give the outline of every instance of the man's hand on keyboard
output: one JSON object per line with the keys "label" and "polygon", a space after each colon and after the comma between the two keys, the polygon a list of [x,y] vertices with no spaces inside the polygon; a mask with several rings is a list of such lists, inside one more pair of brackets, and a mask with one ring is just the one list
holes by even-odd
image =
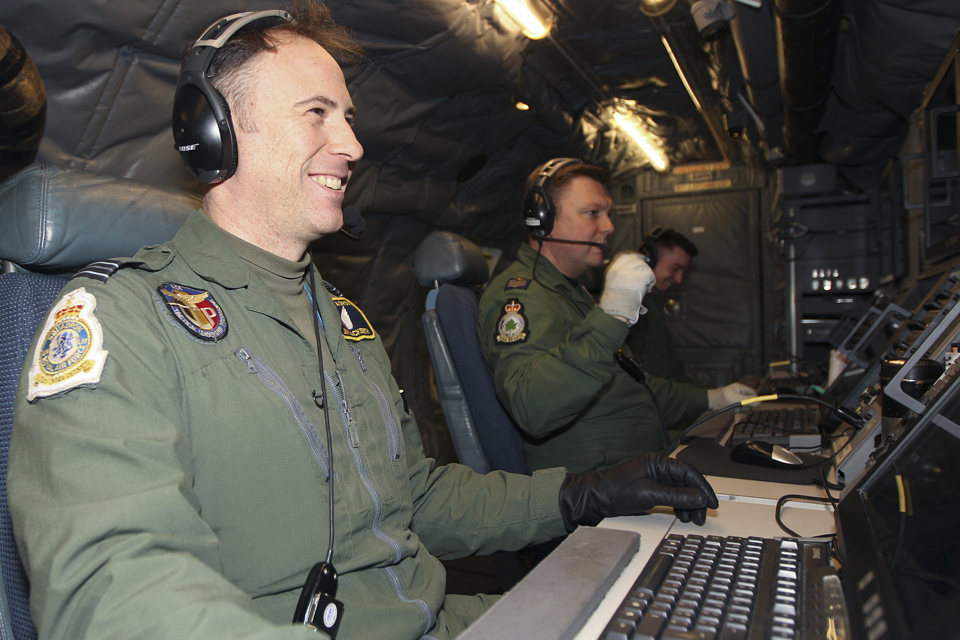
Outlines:
{"label": "man's hand on keyboard", "polygon": [[561,513],[567,530],[571,532],[579,525],[595,526],[605,517],[642,514],[657,506],[673,507],[681,522],[693,522],[698,525],[705,524],[707,508],[717,509],[719,504],[715,494],[708,482],[692,465],[679,460],[652,453],[648,453],[609,469],[582,474],[568,473],[561,487],[559,497]]}

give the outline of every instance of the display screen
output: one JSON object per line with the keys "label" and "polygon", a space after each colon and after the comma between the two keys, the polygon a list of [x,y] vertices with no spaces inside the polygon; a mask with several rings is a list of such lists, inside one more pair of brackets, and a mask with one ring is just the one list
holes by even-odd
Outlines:
{"label": "display screen", "polygon": [[[873,534],[882,551],[899,599],[907,626],[915,630],[957,594],[960,583],[960,545],[957,540],[960,529],[960,428],[942,421],[947,427],[928,424],[894,451],[883,473],[874,474],[861,494]],[[960,422],[960,397],[955,397],[944,405],[940,414],[956,422]]]}

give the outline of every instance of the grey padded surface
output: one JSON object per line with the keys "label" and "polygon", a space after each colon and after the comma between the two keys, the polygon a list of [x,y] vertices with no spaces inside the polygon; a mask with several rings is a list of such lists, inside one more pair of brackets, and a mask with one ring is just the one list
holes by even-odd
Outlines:
{"label": "grey padded surface", "polygon": [[133,256],[141,246],[155,244],[172,239],[191,212],[202,205],[199,197],[173,189],[157,187],[136,181],[75,169],[65,169],[51,165],[33,164],[0,184],[0,258],[13,262],[27,270],[51,273],[68,273],[94,261],[112,257]]}
{"label": "grey padded surface", "polygon": [[639,533],[607,528],[580,527],[486,613],[459,636],[459,640],[503,640],[509,638],[522,638],[526,640],[562,640],[574,637],[627,565],[639,549]]}
{"label": "grey padded surface", "polygon": [[415,257],[415,275],[422,286],[432,286],[435,282],[440,284],[451,283],[467,286],[482,285],[489,279],[489,267],[482,251],[475,243],[454,233],[445,231],[438,231],[426,237],[418,247]]}

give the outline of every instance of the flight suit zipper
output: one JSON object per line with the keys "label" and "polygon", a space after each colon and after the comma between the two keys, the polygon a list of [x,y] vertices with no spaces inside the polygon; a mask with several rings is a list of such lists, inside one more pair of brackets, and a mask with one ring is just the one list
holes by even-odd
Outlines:
{"label": "flight suit zipper", "polygon": [[318,432],[293,394],[280,377],[267,365],[245,347],[241,347],[234,353],[247,367],[249,373],[253,374],[272,391],[284,401],[304,436],[312,455],[320,467],[325,481],[329,481],[328,457],[325,446],[321,440]]}
{"label": "flight suit zipper", "polygon": [[366,374],[367,369],[363,360],[362,353],[359,349],[351,345],[350,348],[361,369],[364,373],[364,377],[367,383],[371,388],[377,398],[386,430],[387,434],[388,454],[392,460],[399,460],[401,455],[401,434],[399,426],[394,418],[390,403],[387,400],[384,394],[377,384],[370,379]]}
{"label": "flight suit zipper", "polygon": [[[382,502],[376,487],[369,475],[360,450],[359,435],[345,396],[343,382],[340,372],[336,371],[336,377],[325,371],[323,375],[326,379],[339,408],[346,438],[351,450],[359,477],[371,498],[373,506],[371,529],[374,536],[390,546],[394,552],[394,564],[400,563],[402,556],[402,548],[398,541],[384,533],[380,524],[382,509]],[[422,633],[426,633],[434,624],[435,616],[428,603],[420,599],[409,598],[398,573],[394,567],[385,567],[383,570],[393,586],[398,598],[403,602],[417,606],[422,612],[425,619]]]}

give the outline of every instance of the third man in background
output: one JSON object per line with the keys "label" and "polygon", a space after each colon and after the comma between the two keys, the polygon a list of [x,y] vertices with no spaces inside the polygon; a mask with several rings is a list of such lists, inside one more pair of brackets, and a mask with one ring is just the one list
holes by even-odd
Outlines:
{"label": "third man in background", "polygon": [[694,376],[686,374],[684,364],[678,356],[667,326],[665,303],[667,293],[681,284],[692,263],[692,259],[698,255],[697,246],[684,235],[671,228],[656,227],[645,239],[640,250],[653,271],[656,281],[652,292],[645,300],[644,305],[648,310],[630,329],[626,341],[632,352],[644,362],[644,372],[666,379],[689,383],[703,388],[708,385]]}

